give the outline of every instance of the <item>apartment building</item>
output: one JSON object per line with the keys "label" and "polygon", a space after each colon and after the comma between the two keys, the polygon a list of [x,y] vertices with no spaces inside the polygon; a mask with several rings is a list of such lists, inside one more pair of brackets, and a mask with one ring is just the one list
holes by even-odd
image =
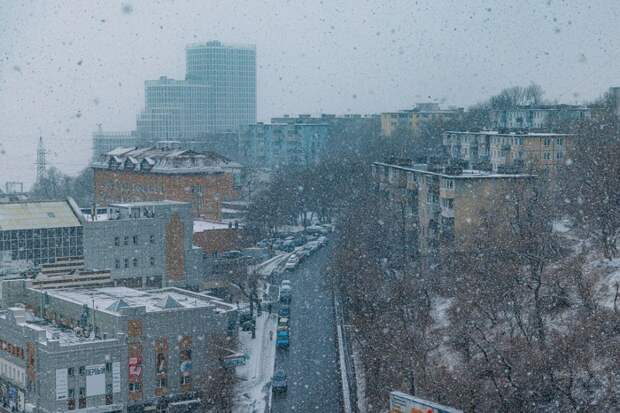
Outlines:
{"label": "apartment building", "polygon": [[490,169],[494,172],[507,168],[545,170],[549,171],[565,161],[567,149],[571,142],[573,135],[562,133],[536,132],[519,132],[501,133],[497,131],[481,131],[477,132],[461,131],[447,131],[443,133],[443,144],[450,159],[463,161],[466,168],[473,168]]}
{"label": "apartment building", "polygon": [[580,121],[591,118],[591,109],[584,106],[559,104],[557,105],[543,105],[521,106],[514,107],[509,109],[495,110],[490,110],[490,118],[492,126],[500,130],[506,129],[515,130],[548,131],[565,131],[569,127]]}
{"label": "apartment building", "polygon": [[95,202],[99,205],[106,206],[113,203],[171,200],[191,203],[193,216],[221,220],[222,201],[239,198],[235,188],[241,180],[241,165],[213,152],[202,153],[182,148],[180,142],[159,142],[156,146],[144,148],[116,148],[93,162]]}
{"label": "apartment building", "polygon": [[502,212],[505,204],[505,193],[517,185],[533,181],[534,176],[527,174],[503,174],[477,170],[464,170],[460,168],[437,166],[425,164],[415,164],[408,162],[388,163],[374,162],[372,169],[377,189],[384,193],[388,202],[405,203],[408,216],[408,224],[407,231],[413,231],[417,242],[417,249],[420,254],[427,255],[436,250],[442,239],[457,247],[466,244],[474,239],[488,211]]}
{"label": "apartment building", "polygon": [[0,323],[0,405],[13,412],[53,412],[74,410],[89,413],[161,411],[180,403],[197,407],[202,390],[201,381],[211,369],[218,368],[219,362],[213,356],[212,336],[236,334],[237,308],[213,297],[174,288],[140,291],[122,287],[91,289],[65,289],[42,291],[31,288],[27,281],[15,280],[2,282]]}
{"label": "apartment building", "polygon": [[446,121],[458,119],[464,115],[464,108],[441,109],[438,103],[417,103],[414,109],[403,110],[396,112],[385,112],[380,114],[381,127],[382,135],[387,137],[391,136],[398,130],[404,128],[412,131],[419,127],[423,122],[434,121]]}
{"label": "apartment building", "polygon": [[258,123],[249,126],[246,132],[241,135],[240,144],[240,155],[248,164],[271,169],[289,165],[306,166],[316,164],[327,149],[329,133],[329,125],[325,123],[290,123],[270,124]]}

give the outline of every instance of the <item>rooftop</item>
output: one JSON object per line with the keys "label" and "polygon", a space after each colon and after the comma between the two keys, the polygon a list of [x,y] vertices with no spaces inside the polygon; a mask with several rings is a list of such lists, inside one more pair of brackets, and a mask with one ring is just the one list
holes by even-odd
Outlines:
{"label": "rooftop", "polygon": [[48,295],[79,304],[88,306],[92,308],[93,304],[97,310],[120,314],[120,308],[139,307],[145,307],[147,312],[157,312],[174,310],[216,307],[217,311],[228,311],[236,309],[234,305],[226,303],[217,298],[176,288],[167,288],[156,290],[141,291],[125,287],[105,287],[96,289],[84,288],[71,288],[46,291]]}
{"label": "rooftop", "polygon": [[46,201],[44,202],[26,202],[0,203],[0,231],[19,230],[78,227],[81,225],[76,214],[68,201]]}
{"label": "rooftop", "polygon": [[476,135],[493,135],[511,137],[546,137],[569,136],[573,135],[566,133],[540,132],[515,132],[501,133],[496,130],[470,131],[455,131],[449,130],[444,132],[446,134],[453,134]]}
{"label": "rooftop", "polygon": [[526,178],[533,178],[536,176],[529,174],[510,174],[496,173],[478,170],[470,170],[464,169],[461,173],[455,174],[440,172],[429,171],[427,164],[416,164],[412,166],[404,166],[379,162],[374,162],[375,165],[386,166],[395,169],[419,173],[436,176],[453,179],[503,179]]}
{"label": "rooftop", "polygon": [[172,174],[177,173],[222,173],[227,169],[240,167],[241,165],[215,152],[198,152],[182,148],[179,142],[169,141],[171,142],[161,142],[154,146],[141,148],[135,147],[119,147],[103,155],[92,163],[93,168]]}
{"label": "rooftop", "polygon": [[44,334],[42,338],[46,341],[59,341],[61,345],[72,345],[86,343],[90,343],[103,340],[96,338],[92,332],[89,334],[77,328],[73,329],[63,327],[56,325],[37,316],[30,310],[20,307],[12,307],[7,310],[0,311],[0,319],[7,320],[12,314],[15,319],[17,325],[22,326],[34,331],[41,332]]}

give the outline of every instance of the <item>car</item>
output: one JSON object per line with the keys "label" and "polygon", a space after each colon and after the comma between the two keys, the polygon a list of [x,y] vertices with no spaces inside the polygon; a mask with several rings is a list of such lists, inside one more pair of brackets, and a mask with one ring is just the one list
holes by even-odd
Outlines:
{"label": "car", "polygon": [[289,317],[290,315],[290,309],[288,306],[284,306],[280,308],[278,312],[278,316],[283,317]]}
{"label": "car", "polygon": [[288,327],[289,323],[289,319],[285,317],[280,317],[278,320],[278,327],[283,326],[284,326]]}
{"label": "car", "polygon": [[222,254],[222,257],[226,259],[230,259],[239,258],[243,256],[242,252],[237,250],[230,250],[232,251],[227,251]]}
{"label": "car", "polygon": [[287,330],[281,330],[277,332],[276,337],[276,345],[281,348],[285,348],[285,349],[289,347],[289,331]]}
{"label": "car", "polygon": [[291,289],[289,288],[281,288],[280,290],[279,301],[282,303],[287,304],[291,302],[292,295],[291,294]]}
{"label": "car", "polygon": [[287,286],[288,284],[289,288],[291,284],[290,280],[286,279],[285,279],[281,281],[281,287]]}
{"label": "car", "polygon": [[323,236],[322,236],[318,238],[319,243],[323,246],[327,244],[328,240],[327,237]]}
{"label": "car", "polygon": [[285,265],[285,269],[290,271],[294,270],[297,266],[299,262],[299,260],[296,255],[292,255],[289,259]]}
{"label": "car", "polygon": [[272,391],[276,393],[282,393],[287,392],[287,377],[285,373],[281,370],[277,370],[272,378]]}

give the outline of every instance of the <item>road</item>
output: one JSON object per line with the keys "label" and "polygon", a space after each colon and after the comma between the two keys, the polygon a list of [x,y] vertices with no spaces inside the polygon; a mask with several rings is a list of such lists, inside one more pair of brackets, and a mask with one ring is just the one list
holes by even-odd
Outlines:
{"label": "road", "polygon": [[273,395],[271,407],[272,413],[309,412],[324,412],[337,413],[342,411],[342,390],[339,376],[333,301],[326,269],[331,249],[329,246],[318,251],[301,263],[295,271],[284,273],[280,278],[290,279],[293,290],[293,299],[290,306],[291,310],[290,326],[291,342],[288,350],[278,349],[276,355],[276,370],[281,369],[288,375],[288,393],[281,395]]}

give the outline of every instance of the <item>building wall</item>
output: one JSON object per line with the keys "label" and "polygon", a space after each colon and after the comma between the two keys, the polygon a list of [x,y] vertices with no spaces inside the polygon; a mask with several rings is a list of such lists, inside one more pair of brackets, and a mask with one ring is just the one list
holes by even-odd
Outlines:
{"label": "building wall", "polygon": [[220,254],[226,251],[235,250],[239,250],[245,246],[240,229],[229,228],[227,229],[216,229],[199,232],[193,234],[193,243],[201,248],[205,252],[210,255],[216,253]]}
{"label": "building wall", "polygon": [[264,124],[260,123],[251,125],[241,138],[240,149],[242,156],[248,163],[262,167],[271,168],[290,165],[312,165],[318,162],[327,149],[329,134],[329,125],[316,123],[306,124]]}
{"label": "building wall", "polygon": [[[187,257],[192,251],[192,229],[193,223],[189,204],[179,204],[177,205],[157,205],[154,209],[156,217],[146,218],[126,218],[118,220],[88,221],[84,222],[84,244],[85,264],[88,269],[110,269],[114,281],[130,287],[161,287],[173,283],[183,282],[183,275],[192,275],[194,271],[187,263]],[[175,230],[168,232],[168,226],[176,216]],[[172,257],[167,253],[173,251]]]}
{"label": "building wall", "polygon": [[221,204],[223,200],[236,198],[237,194],[234,188],[233,176],[227,173],[211,174],[169,174],[139,173],[131,171],[119,171],[94,168],[95,203],[104,207],[111,203],[126,202],[171,200],[191,203],[193,216],[202,216],[216,220],[221,219]]}

